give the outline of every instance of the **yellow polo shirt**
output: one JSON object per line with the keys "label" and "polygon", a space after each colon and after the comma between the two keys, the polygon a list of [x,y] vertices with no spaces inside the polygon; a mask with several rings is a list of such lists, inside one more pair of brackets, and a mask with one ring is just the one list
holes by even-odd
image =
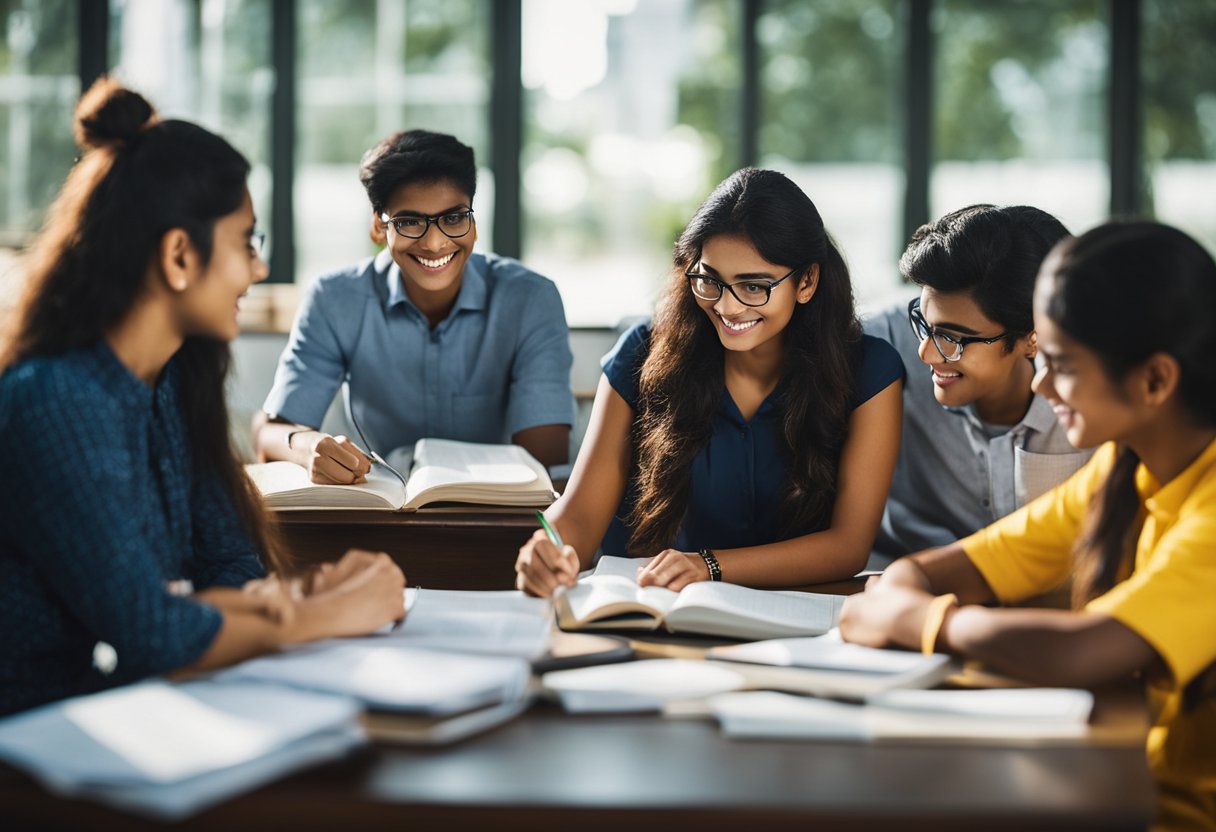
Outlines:
{"label": "yellow polo shirt", "polygon": [[[1147,743],[1148,759],[1161,793],[1160,828],[1216,829],[1216,696],[1210,693],[1191,708],[1183,707],[1184,688],[1203,674],[1208,682],[1216,675],[1216,444],[1214,440],[1192,464],[1167,484],[1159,484],[1142,464],[1135,474],[1145,518],[1137,543],[1133,573],[1084,609],[1113,617],[1152,644],[1170,671],[1170,678],[1153,680],[1148,687],[1153,720]],[[1017,601],[1059,585],[1071,572],[1071,549],[1088,506],[1114,464],[1116,446],[1105,444],[1075,476],[1016,512],[961,541],[965,551],[1001,602]]]}

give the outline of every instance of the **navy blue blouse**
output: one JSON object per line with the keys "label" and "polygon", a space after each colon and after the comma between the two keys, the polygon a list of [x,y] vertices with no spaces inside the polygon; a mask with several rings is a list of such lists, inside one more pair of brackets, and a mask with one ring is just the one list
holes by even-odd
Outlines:
{"label": "navy blue blouse", "polygon": [[[193,663],[211,645],[223,621],[218,610],[188,598],[169,595],[167,581],[189,579],[197,590],[214,585],[238,585],[265,574],[232,506],[215,477],[194,477],[179,395],[179,372],[171,360],[153,389],[138,381],[104,342],[60,356],[32,358],[14,365],[0,379],[0,614],[0,714],[166,672]],[[95,645],[107,643],[117,655],[117,665],[94,667]]]}
{"label": "navy blue blouse", "polygon": [[[777,514],[784,494],[789,458],[783,446],[779,387],[764,400],[751,420],[745,420],[728,391],[724,388],[720,407],[714,417],[710,442],[692,461],[692,489],[686,518],[670,548],[695,552],[702,548],[727,549],[768,544],[779,540]],[[601,362],[607,379],[622,398],[636,411],[640,370],[648,354],[651,328],[643,323],[626,332]],[[852,408],[856,408],[906,374],[898,354],[886,341],[865,335],[857,345],[859,370]],[[602,542],[601,552],[612,555],[625,555],[631,531],[625,522],[637,493],[633,479]],[[809,528],[794,536],[817,530]]]}

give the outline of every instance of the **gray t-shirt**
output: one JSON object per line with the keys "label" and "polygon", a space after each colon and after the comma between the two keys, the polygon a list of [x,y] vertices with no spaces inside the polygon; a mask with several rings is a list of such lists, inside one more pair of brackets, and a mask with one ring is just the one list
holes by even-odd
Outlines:
{"label": "gray t-shirt", "polygon": [[897,466],[874,549],[873,567],[905,554],[950,543],[983,528],[1064,481],[1087,461],[1092,450],[1079,451],[1069,443],[1047,400],[1036,394],[1025,416],[1016,426],[999,428],[980,421],[973,406],[946,409],[934,397],[930,368],[918,358],[919,344],[909,325],[905,300],[862,319],[866,333],[886,340],[897,349],[908,373],[903,393],[903,433]]}

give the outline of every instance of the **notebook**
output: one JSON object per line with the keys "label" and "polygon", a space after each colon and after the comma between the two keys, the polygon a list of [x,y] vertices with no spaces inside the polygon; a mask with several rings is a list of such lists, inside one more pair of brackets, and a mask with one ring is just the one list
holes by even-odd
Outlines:
{"label": "notebook", "polygon": [[779,682],[789,675],[783,672],[787,668],[802,669],[802,692],[834,698],[863,699],[883,691],[900,688],[930,688],[944,681],[958,666],[947,654],[924,655],[904,650],[872,648],[842,641],[838,630],[834,629],[820,637],[776,639],[710,648],[705,655],[707,659],[740,663],[753,681],[752,687],[762,687],[766,678],[771,680],[770,686],[783,690],[792,690]]}
{"label": "notebook", "polygon": [[529,662],[519,657],[447,653],[393,644],[391,638],[380,637],[306,644],[292,650],[247,661],[214,674],[217,680],[264,683],[352,697],[370,708],[442,716],[525,697],[531,672]]}
{"label": "notebook", "polygon": [[1089,731],[1088,721],[1093,707],[1093,693],[1080,689],[1027,688],[990,690],[891,690],[871,696],[865,706],[768,691],[728,693],[711,698],[708,705],[727,737],[740,738],[940,742],[1004,745],[1067,744],[1085,740]]}
{"label": "notebook", "polygon": [[88,799],[161,820],[179,820],[226,799],[257,788],[288,773],[344,755],[366,740],[356,721],[360,707],[352,698],[248,683],[198,680],[177,684],[154,680],[54,703],[0,720],[0,758],[30,774],[50,791],[63,796]]}

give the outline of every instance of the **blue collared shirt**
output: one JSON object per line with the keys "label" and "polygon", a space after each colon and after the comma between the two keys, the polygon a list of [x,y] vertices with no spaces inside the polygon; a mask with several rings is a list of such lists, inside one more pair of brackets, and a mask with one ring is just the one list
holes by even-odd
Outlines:
{"label": "blue collared shirt", "polygon": [[1004,429],[982,422],[972,405],[962,408],[944,408],[934,397],[931,370],[918,356],[919,344],[908,323],[906,302],[898,302],[862,320],[865,331],[894,345],[906,367],[902,442],[894,478],[874,549],[881,560],[870,564],[878,567],[891,558],[954,542],[994,522],[1068,478],[1088,460],[1092,450],[1079,451],[1069,443],[1047,400],[1034,394],[1029,409],[1018,424]]}
{"label": "blue collared shirt", "polygon": [[[784,388],[780,386],[762,402],[750,421],[745,420],[726,388],[713,421],[708,445],[692,460],[692,486],[686,517],[671,546],[682,551],[696,551],[701,548],[726,549],[769,544],[779,540],[779,510],[787,480],[789,460],[782,438],[782,416],[780,401]],[[619,395],[637,412],[638,376],[649,350],[651,326],[644,323],[626,332],[602,362],[605,376]],[[878,339],[864,336],[855,348],[856,388],[851,406],[853,410],[902,377],[903,368],[893,348]],[[625,556],[631,529],[624,523],[637,493],[632,476],[628,490],[600,546],[604,554]],[[820,530],[807,527],[796,534],[805,534]],[[648,556],[658,552],[636,553]]]}
{"label": "blue collared shirt", "polygon": [[291,422],[319,427],[335,394],[348,376],[354,417],[375,450],[384,453],[426,437],[493,443],[507,442],[519,431],[547,424],[574,424],[574,403],[570,385],[572,357],[562,303],[555,284],[511,259],[473,253],[465,264],[461,287],[450,315],[433,328],[403,290],[398,268],[387,251],[347,269],[319,278],[307,292],[263,410]]}
{"label": "blue collared shirt", "polygon": [[[213,607],[167,592],[167,583],[186,578],[199,590],[212,585],[236,586],[265,574],[232,505],[214,476],[194,470],[179,396],[180,376],[174,360],[167,365],[153,390],[136,379],[104,342],[59,356],[30,358],[10,367],[0,379],[0,589],[0,714],[181,668],[196,661],[212,643],[221,626],[221,615]],[[101,641],[117,653],[117,664],[108,675],[94,665],[95,647]]]}

